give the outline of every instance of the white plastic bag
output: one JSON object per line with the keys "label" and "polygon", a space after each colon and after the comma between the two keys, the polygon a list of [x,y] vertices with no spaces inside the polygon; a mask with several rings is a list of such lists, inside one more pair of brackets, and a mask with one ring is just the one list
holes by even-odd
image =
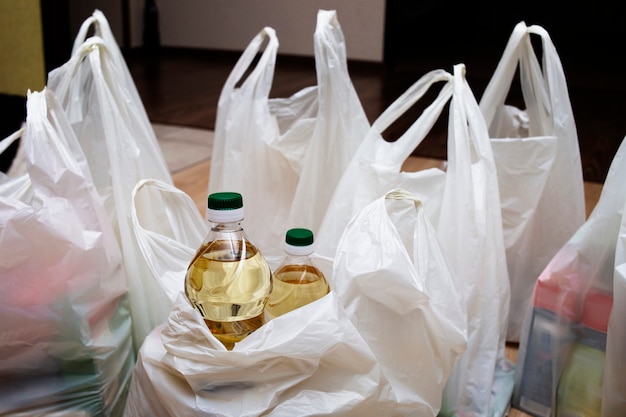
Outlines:
{"label": "white plastic bag", "polygon": [[350,221],[339,243],[332,278],[333,287],[353,323],[370,347],[381,365],[384,375],[390,380],[395,403],[392,410],[399,415],[424,416],[436,416],[440,409],[443,390],[455,362],[467,346],[467,317],[450,268],[436,237],[436,233],[425,213],[422,204],[412,195],[402,190],[393,190],[364,208]]}
{"label": "white plastic bag", "polygon": [[[603,390],[602,417],[609,417],[620,414],[626,407],[626,368],[626,331],[623,324],[623,319],[626,315],[626,210],[622,209],[622,218],[616,246],[615,261],[615,270],[613,278],[613,308],[610,319],[607,336],[605,371]],[[626,142],[626,136],[623,141]]]}
{"label": "white plastic bag", "polygon": [[[499,194],[492,152],[484,119],[465,78],[465,68],[462,63],[454,66],[454,76],[439,69],[426,74],[411,87],[376,120],[340,181],[318,234],[316,246],[322,255],[335,256],[338,241],[349,220],[358,210],[394,188],[401,188],[413,194],[421,201],[436,231],[455,278],[455,284],[468,318],[468,347],[455,366],[446,387],[441,414],[504,415],[513,387],[513,367],[505,357],[505,335],[508,318],[509,288],[505,259]],[[448,135],[448,167],[445,173],[438,169],[430,169],[412,173],[400,171],[402,164],[432,127],[445,105],[450,100]],[[391,122],[423,96],[432,83],[445,82],[439,94],[407,131],[395,142],[387,142],[379,135]]]}
{"label": "white plastic bag", "polygon": [[[527,26],[522,21],[515,26],[501,59],[480,101],[480,106],[488,125],[497,169],[508,267],[512,293],[507,336],[507,340],[518,341],[523,317],[528,307],[536,280],[552,257],[585,221],[585,205],[583,179],[576,128],[563,69],[555,47],[548,33],[539,26]],[[526,108],[522,110],[504,103],[518,67],[521,87]],[[532,35],[541,37],[543,63],[538,62],[531,40]]]}
{"label": "white plastic bag", "polygon": [[139,347],[144,337],[157,325],[163,322],[169,313],[167,296],[160,287],[151,280],[143,280],[151,274],[142,258],[133,231],[131,219],[131,193],[136,183],[145,178],[157,179],[171,184],[172,180],[154,132],[141,105],[137,102],[132,81],[108,42],[95,36],[83,42],[66,64],[50,72],[48,82],[66,111],[87,159],[87,163],[115,230],[122,250],[124,265],[129,283],[129,296],[133,321],[133,329],[135,348]]}
{"label": "white plastic bag", "polygon": [[268,322],[229,351],[211,334],[201,317],[184,296],[180,296],[167,323],[149,335],[141,349],[134,372],[125,413],[126,417],[194,415],[192,416],[370,416],[393,415],[393,403],[388,399],[389,383],[385,379],[375,358],[346,315],[333,292],[323,298]]}
{"label": "white plastic bag", "polygon": [[370,127],[367,117],[349,75],[345,40],[335,11],[319,10],[317,17],[317,23],[314,39],[318,100],[318,111],[315,117],[315,124],[306,153],[291,207],[288,228],[297,227],[304,227],[316,232],[319,228],[337,183],[351,160]]}
{"label": "white plastic bag", "polygon": [[[321,300],[267,323],[229,351],[211,334],[197,310],[190,304],[183,293],[185,273],[190,260],[208,231],[208,224],[202,220],[193,202],[187,195],[173,187],[153,180],[143,180],[136,185],[133,195],[135,232],[145,260],[150,266],[154,280],[161,283],[170,297],[177,297],[168,321],[147,336],[140,350],[127,402],[125,416],[211,416],[270,415],[274,416],[323,415],[380,416],[382,411],[393,409],[393,399],[389,395],[389,383],[383,376],[375,358],[346,315],[333,292]],[[315,256],[316,265],[329,277],[332,272],[332,260]]]}
{"label": "white plastic bag", "polygon": [[32,186],[32,197],[0,195],[0,347],[0,399],[0,415],[48,415],[65,413],[79,415],[119,415],[123,410],[135,357],[132,348],[131,321],[128,309],[127,288],[119,245],[68,120],[50,90],[28,94],[26,128],[22,141],[28,178]]}
{"label": "white plastic bag", "polygon": [[[214,141],[209,179],[208,193],[231,191],[241,193],[247,209],[243,225],[249,237],[262,252],[269,255],[269,249],[279,248],[276,244],[285,231],[285,224],[297,184],[299,171],[290,164],[289,160],[278,148],[278,142],[284,139],[281,133],[281,125],[272,113],[268,103],[278,46],[278,40],[273,29],[266,26],[249,44],[226,81],[219,98]],[[301,131],[313,129],[308,122],[303,125],[297,120],[291,121],[288,129],[295,132],[303,153],[308,145],[308,133],[302,137]],[[299,92],[288,100],[284,99],[279,103],[289,108],[297,106],[304,99],[308,105],[316,92],[312,90]],[[237,86],[262,47],[267,42],[258,61],[241,85]],[[304,107],[304,120],[313,116],[315,109],[309,105]]]}
{"label": "white plastic bag", "polygon": [[[250,238],[267,257],[281,256],[285,231],[291,226],[308,227],[316,231],[335,185],[368,128],[369,124],[347,72],[346,46],[335,11],[319,10],[314,40],[317,77],[317,86],[306,88],[288,98],[269,99],[278,47],[278,39],[274,30],[267,26],[252,40],[233,69],[223,88],[219,99],[213,153],[208,192],[233,191],[241,193],[248,211],[242,224]],[[265,47],[256,65],[247,72],[266,41]]]}
{"label": "white plastic bag", "polygon": [[134,233],[143,258],[150,271],[153,284],[161,286],[168,297],[170,302],[166,309],[171,310],[178,296],[184,289],[186,272],[190,262],[209,232],[209,223],[203,219],[193,201],[189,196],[172,185],[156,180],[148,179],[139,181],[132,192],[132,221]]}
{"label": "white plastic bag", "polygon": [[[452,95],[453,87],[453,76],[444,70],[434,70],[423,76],[385,110],[376,120],[367,133],[341,178],[332,197],[316,238],[316,246],[319,253],[325,256],[334,257],[341,236],[350,219],[361,209],[394,188],[401,188],[413,194],[422,201],[432,223],[437,225],[445,180],[445,173],[437,167],[416,172],[402,172],[401,168],[403,163],[421,142],[432,127]],[[424,112],[400,138],[393,142],[386,141],[382,136],[382,132],[394,122],[436,84],[441,82],[445,83],[434,101],[428,106]]]}
{"label": "white plastic bag", "polygon": [[[626,188],[623,180],[626,175],[626,139],[620,146],[609,169],[599,201],[587,220],[552,258],[537,280],[533,295],[534,304],[526,311],[521,334],[514,402],[517,407],[536,414],[555,415],[558,388],[564,369],[574,345],[584,334],[585,301],[590,294],[601,294],[609,301],[615,294],[619,298],[623,296],[621,292],[614,294],[614,288],[620,289],[622,284],[621,267],[623,254],[617,250],[626,196]],[[618,370],[622,369],[626,356],[623,350],[616,350],[623,342],[623,317],[618,315],[623,306],[614,301],[607,334],[607,350],[603,370],[611,370],[605,374],[603,388],[595,386],[590,394],[584,390],[577,390],[575,395],[583,401],[587,398],[598,399],[602,391],[603,415],[613,416],[616,404],[623,404],[626,397],[622,373],[617,377],[620,382],[612,384]],[[537,321],[538,309],[546,310],[550,306],[552,319],[548,326]],[[546,307],[537,294],[548,290],[552,293],[550,305]],[[549,394],[537,399],[537,386]],[[592,375],[586,375],[592,381]],[[592,366],[596,371],[599,366]],[[623,408],[619,408],[618,416]]]}

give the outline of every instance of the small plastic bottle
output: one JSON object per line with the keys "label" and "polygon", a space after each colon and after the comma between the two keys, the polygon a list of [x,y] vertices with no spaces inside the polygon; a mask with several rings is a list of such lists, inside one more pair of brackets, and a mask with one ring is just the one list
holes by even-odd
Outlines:
{"label": "small plastic bottle", "polygon": [[243,218],[243,199],[239,193],[223,192],[211,194],[208,198],[207,218],[213,225],[207,237],[192,259],[186,275],[185,284],[185,294],[202,316],[211,332],[229,350],[233,350],[234,344],[242,340],[265,323],[264,309],[272,289],[272,276],[270,268],[262,254],[248,239],[241,225]]}
{"label": "small plastic bottle", "polygon": [[275,271],[273,290],[266,307],[267,318],[272,319],[317,300],[328,294],[330,290],[329,285],[324,275],[313,263],[310,256],[313,252],[314,237],[311,230],[300,228],[295,228],[287,231],[285,239],[285,247],[286,257]]}

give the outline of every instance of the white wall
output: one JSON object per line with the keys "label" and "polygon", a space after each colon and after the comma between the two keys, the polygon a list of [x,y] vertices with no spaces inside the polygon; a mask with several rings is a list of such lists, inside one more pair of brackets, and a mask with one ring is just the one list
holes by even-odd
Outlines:
{"label": "white wall", "polygon": [[[313,37],[318,9],[336,10],[346,41],[348,59],[382,62],[384,34],[385,0],[182,0],[157,0],[159,16],[161,43],[163,46],[237,51],[242,51],[254,36],[265,26],[273,27],[277,33],[280,45],[278,54],[308,56],[313,56]],[[142,45],[143,9],[144,0],[130,0],[131,14],[131,45],[136,48]]]}

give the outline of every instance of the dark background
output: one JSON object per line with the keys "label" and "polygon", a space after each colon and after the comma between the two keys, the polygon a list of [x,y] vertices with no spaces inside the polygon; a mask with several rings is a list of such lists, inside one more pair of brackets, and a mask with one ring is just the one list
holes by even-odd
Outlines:
{"label": "dark background", "polygon": [[[349,67],[354,83],[371,122],[408,87],[427,71],[440,68],[450,71],[455,63],[464,63],[467,68],[467,78],[475,95],[479,99],[498,62],[513,28],[519,21],[542,26],[548,31],[562,61],[578,131],[584,178],[589,181],[603,182],[613,157],[626,133],[626,74],[624,63],[626,32],[624,6],[618,0],[581,3],[555,1],[497,2],[387,0],[383,63],[350,62]],[[145,48],[128,49],[128,33],[125,25],[121,45],[151,121],[213,129],[217,100],[222,85],[240,52],[184,50],[158,47],[158,30],[145,34]],[[68,61],[74,35],[70,30],[68,0],[41,0],[46,72]],[[316,83],[313,59],[279,55],[272,96],[289,96],[298,89]],[[4,137],[18,129],[25,116],[25,97],[0,95],[0,104],[4,110],[0,125],[0,134]],[[444,159],[446,155],[445,136],[446,119],[443,115],[428,139],[415,151],[418,155]],[[417,107],[385,132],[390,141],[403,132],[421,109]],[[156,3],[148,1],[146,19],[159,19]],[[509,103],[523,106],[514,82]],[[9,151],[0,162],[0,168],[5,169],[11,161]]]}

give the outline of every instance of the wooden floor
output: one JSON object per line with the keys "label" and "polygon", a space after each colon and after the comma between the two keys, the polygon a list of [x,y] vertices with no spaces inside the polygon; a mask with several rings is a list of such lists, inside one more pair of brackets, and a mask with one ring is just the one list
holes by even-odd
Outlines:
{"label": "wooden floor", "polygon": [[[239,56],[236,52],[162,49],[158,54],[148,55],[136,52],[127,56],[128,64],[149,116],[153,122],[210,129],[214,129],[218,98],[223,84]],[[615,153],[626,133],[626,73],[622,70],[576,66],[564,68],[568,81],[569,92],[578,132],[584,177],[586,181],[602,183]],[[453,57],[441,56],[425,56],[423,61],[395,65],[391,68],[382,64],[350,61],[349,66],[351,78],[366,113],[371,123],[394,100],[427,71],[440,68],[450,70],[455,62]],[[310,58],[278,55],[271,97],[287,97],[303,88],[316,84],[314,61]],[[476,58],[467,61],[467,78],[475,95],[479,99],[500,57]],[[448,120],[443,116],[427,138],[415,151],[416,156],[440,159],[446,159],[445,127]],[[385,132],[387,140],[393,140],[401,134],[422,108],[418,105]],[[522,106],[515,83],[510,95],[510,103]]]}

